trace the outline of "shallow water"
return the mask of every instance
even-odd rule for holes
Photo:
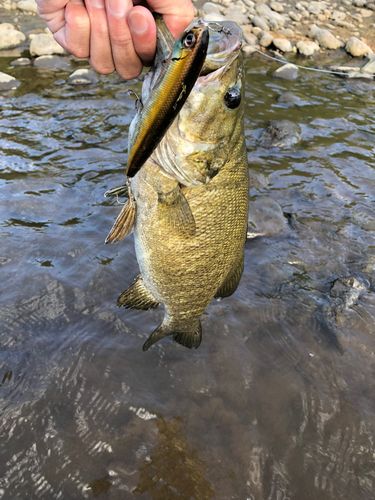
[[[128,127],[134,112],[134,102],[125,92],[126,85],[114,76],[103,77],[94,88],[70,88],[65,82],[68,72],[15,68],[10,71],[23,82],[17,91],[0,97],[1,328],[0,377],[1,406],[0,499],[77,499],[98,497],[104,499],[170,499],[365,500],[374,498],[375,482],[375,294],[375,86],[373,81],[344,81],[330,76],[303,72],[294,83],[271,78],[274,66],[258,59],[246,64],[246,136],[251,177],[251,229],[262,235],[248,240],[245,249],[245,271],[237,292],[230,298],[211,304],[203,318],[203,343],[198,350],[191,351],[166,339],[144,354],[141,349],[146,338],[163,319],[162,309],[150,313],[116,309],[116,299],[139,272],[131,236],[118,245],[103,245],[120,207],[102,197],[105,190],[123,182]],[[258,140],[270,121],[286,118],[301,126],[301,141],[291,148],[263,148]],[[294,106],[277,100],[284,92],[295,92],[301,97]],[[0,70],[9,69],[10,60],[2,59]],[[258,213],[267,215],[258,224],[255,219]]]

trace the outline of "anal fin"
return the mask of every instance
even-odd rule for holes
[[[243,252],[241,257],[226,278],[216,293],[214,298],[219,299],[227,297],[233,294],[236,290],[239,284],[244,268],[244,256]]]
[[[194,236],[196,231],[195,221],[189,205],[184,195],[181,190],[179,184],[170,192],[165,194],[158,193],[159,202],[158,207],[158,212],[159,220],[164,221],[164,222],[183,236]]]
[[[143,346],[143,351],[147,350],[154,344],[168,335],[173,335],[173,340],[182,345],[189,348],[198,348],[202,339],[202,329],[200,319],[198,318],[187,324],[180,327],[170,327],[163,322],[150,336]]]
[[[140,274],[136,279],[134,283],[123,292],[118,299],[117,303],[117,307],[123,307],[127,309],[136,309],[145,310],[154,309],[158,307],[159,303],[152,294],[152,293],[147,290],[143,282],[142,276]]]
[[[117,243],[122,240],[131,233],[134,229],[136,210],[136,204],[133,197],[124,204],[124,205],[112,228],[105,241],[105,243]]]

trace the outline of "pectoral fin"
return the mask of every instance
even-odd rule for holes
[[[173,335],[173,340],[188,348],[198,348],[202,339],[202,329],[199,317],[180,327],[173,327],[169,326],[163,322],[150,336],[143,346],[143,351],[148,350],[152,345],[168,335]]]
[[[117,307],[123,307],[127,309],[136,309],[145,310],[154,309],[158,307],[159,303],[152,294],[152,293],[147,290],[143,282],[142,276],[140,274],[136,279],[134,283],[124,291],[118,299],[117,303]]]
[[[159,220],[164,222],[183,236],[194,236],[196,229],[195,221],[189,205],[184,195],[181,190],[178,184],[172,191],[166,194],[162,193],[158,193],[158,198],[159,202],[158,209]]]
[[[134,229],[136,210],[136,204],[133,196],[131,200],[130,198],[124,205],[112,228],[105,241],[105,243],[117,243],[123,239],[130,234]]]
[[[242,254],[241,258],[233,268],[226,278],[220,287],[214,297],[217,299],[228,297],[233,294],[236,290],[240,281],[244,268],[244,255]]]
[[[104,193],[104,197],[108,197],[121,196],[128,197],[128,193],[129,189],[127,185],[122,185],[108,190]]]

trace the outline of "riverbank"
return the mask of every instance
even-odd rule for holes
[[[244,34],[243,50],[245,57],[252,57],[259,52],[273,56],[280,54],[288,62],[310,65],[322,66],[352,78],[375,78],[375,0],[340,0],[332,4],[328,1],[312,2],[289,0],[285,2],[257,0],[218,0],[211,2],[196,0],[196,17],[208,21],[234,20],[241,26]],[[0,58],[8,58],[13,66],[23,66],[32,65],[42,68],[63,68],[67,66],[66,61],[67,57],[72,58],[54,40],[44,22],[37,16],[35,0],[22,0],[16,3],[9,0],[5,0],[0,6]],[[15,89],[20,84],[10,70],[0,74],[0,91]],[[86,69],[77,75],[71,74],[70,83],[95,83],[97,78],[94,72]],[[282,78],[286,72],[288,78],[296,78],[297,72],[293,69],[287,68],[274,76]],[[336,63],[330,66],[329,61]]]

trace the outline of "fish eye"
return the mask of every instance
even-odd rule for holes
[[[227,91],[227,92],[224,97],[224,99],[226,106],[230,109],[235,109],[240,105],[241,101],[241,93],[239,89],[237,88],[232,88]]]
[[[185,48],[189,48],[193,47],[196,41],[196,39],[195,35],[191,32],[187,34],[182,41],[182,43]]]

